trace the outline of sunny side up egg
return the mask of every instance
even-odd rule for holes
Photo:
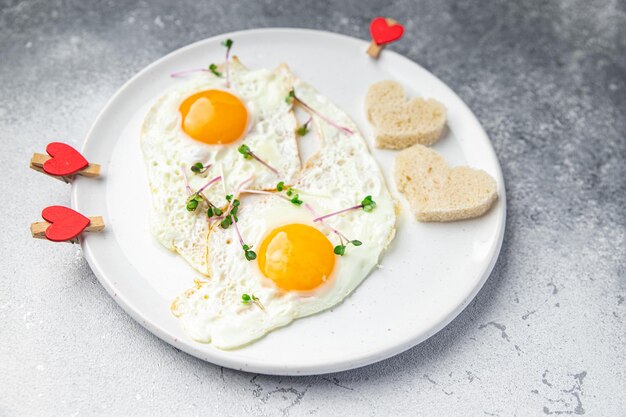
[[[247,189],[273,189],[279,180],[292,183],[301,167],[295,136],[297,123],[291,106],[284,101],[291,87],[291,74],[283,65],[273,71],[263,70],[250,71],[235,58],[230,63],[231,88],[227,88],[225,79],[208,72],[199,73],[182,80],[157,99],[145,117],[141,134],[141,146],[147,171],[152,200],[150,219],[150,231],[163,246],[178,253],[199,272],[209,276],[207,235],[209,227],[206,216],[200,215],[200,211],[206,212],[206,207],[200,206],[196,212],[187,211],[185,201],[190,196],[185,184],[186,176],[191,190],[196,191],[213,178],[222,177],[203,192],[207,199],[220,208],[226,204],[225,195],[232,194],[238,185],[248,178],[253,178]],[[280,178],[256,161],[244,159],[237,148],[244,143],[279,172]],[[193,174],[189,167],[198,162],[211,166],[205,173]]]
[[[172,304],[172,312],[180,319],[185,330],[193,339],[221,349],[231,349],[243,346],[292,321],[327,309],[338,304],[360,284],[376,264],[395,234],[395,207],[379,168],[352,120],[309,85],[290,74],[288,90],[293,86],[302,100],[321,113],[356,133],[349,135],[314,116],[313,123],[319,147],[317,153],[309,159],[291,181],[280,178],[293,186],[304,204],[295,205],[277,193],[272,195],[244,192],[240,194],[237,228],[246,244],[251,245],[257,256],[252,262],[245,259],[237,232],[234,227],[226,229],[216,226],[209,229],[206,237],[208,280],[196,280],[196,285],[177,297]],[[353,210],[320,222],[313,220],[318,216],[359,204],[365,195],[371,195],[377,204],[373,211]],[[341,242],[335,231],[339,231],[349,239],[358,239],[363,245],[348,247],[344,256],[337,256],[332,249]],[[224,166],[225,176],[238,168]],[[283,153],[284,158],[297,157],[297,147],[293,154]],[[251,301],[242,303],[244,293]],[[232,182],[227,190],[234,190]]]

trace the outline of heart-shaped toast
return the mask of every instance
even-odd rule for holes
[[[427,222],[445,222],[472,218],[480,216],[489,210],[497,198],[497,188],[495,180],[484,171],[465,167],[449,167],[445,160],[436,151],[421,145],[415,145],[400,152],[396,158],[394,175],[397,188],[404,194],[411,206],[417,220]]]
[[[51,241],[60,242],[71,240],[78,236],[90,223],[90,219],[75,211],[69,208],[61,206],[49,206],[42,211],[42,218],[52,224],[47,227],[45,232],[46,238]]]
[[[415,144],[430,145],[436,142],[440,137],[444,129],[446,121],[446,110],[442,104],[433,99],[413,98],[407,102],[403,87],[395,81],[387,80],[372,85],[368,90],[365,103],[366,114],[375,131],[376,146],[380,148],[393,149],[402,149]]]
[[[46,152],[52,157],[43,164],[43,170],[48,174],[58,176],[65,176],[73,174],[88,166],[89,162],[74,148],[64,143],[58,142],[51,142],[46,148]]]

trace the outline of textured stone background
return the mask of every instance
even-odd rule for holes
[[[44,1],[0,1],[0,137],[2,141],[0,311],[0,416],[74,415],[361,415],[527,416],[567,414],[611,417],[626,415],[626,84],[626,3],[622,1],[356,1],[337,3],[318,0],[303,2],[287,1]],[[362,369],[322,377],[271,377],[237,372],[204,363],[161,342],[127,316],[103,290],[75,246],[43,244],[30,239],[27,227],[49,203],[69,203],[68,187],[27,170],[28,156],[52,138],[79,144],[100,109],[121,84],[148,63],[190,42],[224,32],[255,27],[290,26],[328,29],[363,38],[370,18],[379,14],[398,18],[406,25],[407,36],[392,47],[430,70],[458,92],[482,121],[499,155],[507,184],[509,212],[504,246],[496,268],[480,294],[462,314],[435,337],[401,355]]]

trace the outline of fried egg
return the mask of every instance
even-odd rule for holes
[[[210,72],[200,72],[181,80],[155,101],[144,120],[141,136],[141,146],[147,171],[152,200],[150,219],[150,231],[163,246],[178,253],[200,273],[208,275],[207,252],[208,223],[205,216],[187,210],[185,203],[189,195],[184,181],[187,175],[190,189],[196,191],[213,178],[220,176],[220,180],[203,192],[204,196],[218,207],[225,205],[225,196],[246,178],[254,178],[247,188],[256,189],[273,188],[279,180],[292,182],[301,167],[295,136],[296,120],[290,105],[284,101],[291,87],[291,75],[286,67],[282,66],[274,70],[249,70],[235,58],[230,64],[230,86],[226,86],[226,78]],[[256,160],[246,159],[237,150],[243,143],[264,161],[278,171],[278,176]],[[189,168],[197,162],[210,167],[206,172],[195,174]]]
[[[338,304],[362,282],[376,264],[395,234],[395,207],[380,170],[353,121],[341,110],[331,103],[311,86],[293,76],[290,80],[299,98],[320,113],[355,132],[350,135],[314,115],[312,120],[318,143],[318,152],[309,159],[290,184],[303,204],[293,204],[283,193],[259,194],[244,191],[239,196],[240,202],[237,226],[224,229],[216,225],[209,230],[207,264],[209,278],[196,281],[196,285],[176,298],[171,307],[173,314],[178,317],[187,333],[196,341],[210,343],[216,348],[231,349],[243,346],[292,321],[327,309]],[[358,208],[320,221],[314,221],[317,217],[359,204],[366,195],[372,196],[377,206],[370,213]],[[337,231],[348,239],[361,241],[361,246],[348,245],[344,256],[335,255],[334,247],[341,243]],[[237,230],[245,243],[255,251],[256,259],[249,261],[245,258]]]

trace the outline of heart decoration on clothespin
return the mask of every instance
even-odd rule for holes
[[[62,206],[49,206],[42,211],[42,216],[45,221],[32,223],[30,227],[32,237],[57,242],[67,242],[76,243],[78,235],[84,232],[98,232],[104,229],[104,220],[101,216],[93,217],[87,217],[70,208]],[[30,168],[54,178],[62,180],[66,183],[76,175],[82,175],[88,177],[96,177],[100,175],[100,165],[90,163],[82,154],[69,145],[59,142],[52,142],[47,145],[46,151],[49,155],[34,153],[30,161]]]
[[[46,239],[55,242],[71,242],[75,244],[77,236],[83,232],[98,232],[104,229],[104,221],[102,217],[87,217],[67,207],[61,206],[48,206],[42,212],[42,217],[46,222],[37,222],[31,224],[31,233],[34,238]]]
[[[385,45],[401,38],[404,32],[404,27],[393,19],[381,17],[375,17],[370,24],[370,32],[372,40],[367,52],[372,58],[377,58]]]
[[[100,165],[89,163],[86,158],[75,149],[69,145],[59,142],[52,142],[45,147],[48,155],[35,153],[31,159],[30,164],[31,168],[55,178],[60,179],[66,182],[75,175],[80,175],[88,177],[96,177],[100,175]]]
[[[72,147],[64,143],[58,142],[52,142],[46,146],[46,152],[52,157],[43,163],[43,168],[46,173],[57,176],[65,176],[73,174],[88,166],[89,162],[76,150]]]

